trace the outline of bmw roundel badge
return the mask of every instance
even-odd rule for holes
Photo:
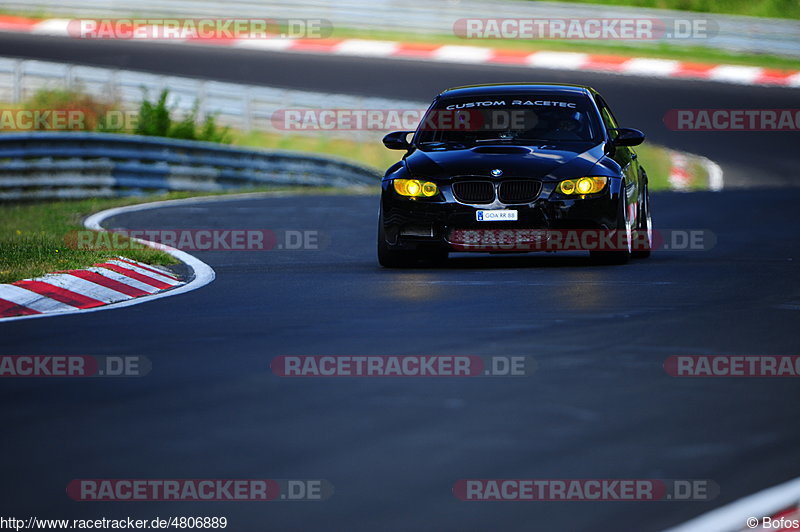
[[[494,169],[489,173],[494,177],[499,177],[503,175],[503,171],[500,169]]]

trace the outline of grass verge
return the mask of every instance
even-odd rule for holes
[[[382,172],[401,158],[401,152],[386,149],[378,138],[371,141],[360,141],[324,135],[286,135],[288,134],[255,131],[247,133],[232,130],[233,146],[296,151],[321,155],[329,155],[347,159],[371,167],[378,169]]]
[[[612,5],[677,10],[710,13],[763,17],[800,19],[800,4],[795,0],[664,0],[604,0],[602,5]],[[586,4],[599,4],[598,0],[565,0],[568,2]]]
[[[647,173],[648,181],[651,191],[666,190],[670,189],[669,177],[672,164],[669,150],[660,146],[646,143],[635,148],[638,155],[640,163],[645,169]]]
[[[82,217],[93,212],[135,202],[122,199],[88,199],[76,201],[57,201],[28,204],[11,204],[0,209],[0,282],[6,283],[55,271],[82,268],[106,260],[122,253],[88,249],[76,249],[68,244],[68,235],[83,228],[81,221]],[[167,265],[176,263],[175,259],[165,253],[148,248],[139,249],[137,245],[134,249],[125,250],[124,256],[147,263]]]
[[[566,3],[594,4],[600,6],[613,5],[648,8],[677,10],[706,13],[739,15],[746,16],[777,18],[800,19],[800,5],[794,0],[632,0],[557,0]],[[32,8],[23,11],[24,15],[33,18],[52,18],[65,15],[57,15],[41,8]],[[0,7],[0,14],[19,15],[21,10],[11,10]],[[135,8],[131,8],[131,15],[140,15],[145,17],[149,14],[137,12]],[[542,1],[540,0],[521,0],[525,1]]]

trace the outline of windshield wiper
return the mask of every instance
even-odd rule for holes
[[[554,142],[549,139],[538,139],[520,138],[514,137],[516,138],[501,138],[479,139],[474,141],[477,145],[478,143],[501,142],[513,142],[521,144],[534,143],[543,143]]]
[[[474,140],[475,145],[476,144],[480,143],[495,142],[502,142],[517,141],[517,139],[515,138],[505,138],[500,137],[496,138],[478,139]]]
[[[448,140],[444,140],[442,141],[427,141],[418,143],[418,146],[423,147],[434,147],[459,146],[466,147],[466,143],[462,141]]]

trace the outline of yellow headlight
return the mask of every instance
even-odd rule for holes
[[[569,195],[573,193],[575,189],[575,182],[571,180],[567,180],[560,183],[560,191],[565,194]]]
[[[594,194],[602,191],[605,187],[607,182],[607,177],[584,177],[577,179],[561,181],[557,189],[558,191],[566,195],[583,195]]]
[[[584,177],[577,181],[576,189],[579,194],[590,194],[593,188],[593,183],[591,179]]]
[[[413,179],[395,179],[393,185],[396,192],[401,195],[411,197],[432,197],[438,194],[438,188],[436,184],[432,182],[423,182]]]
[[[422,186],[422,192],[424,196],[429,197],[435,196],[438,192],[438,188],[436,184],[431,182],[425,182]]]
[[[401,195],[407,196],[411,195],[408,191],[408,185],[411,180],[401,179],[395,179],[393,185],[394,183],[394,188],[397,193]]]

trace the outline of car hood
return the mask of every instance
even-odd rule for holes
[[[457,149],[438,151],[425,151],[417,149],[405,158],[405,165],[412,176],[421,178],[446,179],[456,176],[491,176],[490,171],[498,169],[503,172],[503,177],[528,177],[540,179],[560,179],[586,175],[602,160],[606,159],[603,144],[577,143],[573,146],[528,146],[492,145],[478,146],[468,149]]]

